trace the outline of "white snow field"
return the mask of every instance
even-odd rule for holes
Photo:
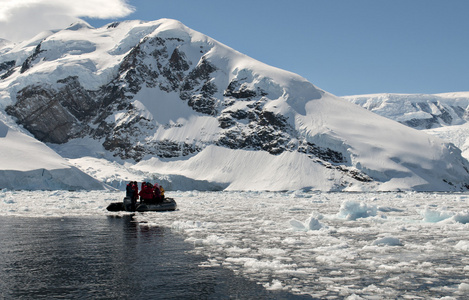
[[[106,189],[108,187],[92,177],[82,172],[43,143],[28,135],[16,129],[9,126],[2,121],[3,116],[0,112],[0,188],[33,190],[40,189],[46,189],[50,190],[57,189],[73,190]]]
[[[462,156],[467,159],[469,159],[469,123],[463,123],[465,124],[449,126],[424,130],[427,133],[438,137],[442,139],[452,143],[462,151]]]
[[[194,245],[193,252],[207,256],[206,262],[199,267],[223,266],[262,285],[268,289],[282,289],[298,294],[308,294],[314,298],[333,299],[468,299],[469,292],[469,195],[460,193],[360,193],[274,192],[178,192],[166,193],[178,201],[178,210],[174,212],[158,213],[137,213],[133,219],[142,226],[158,226],[169,227],[183,235],[187,242]],[[101,217],[125,214],[108,212],[104,209],[110,202],[121,201],[124,192],[100,191],[86,192],[50,191],[25,192],[2,190],[0,194],[0,215],[35,217]]]
[[[461,150],[464,158],[469,159],[469,125],[467,122],[467,112],[461,117],[456,114],[454,110],[466,111],[469,104],[469,92],[452,92],[454,93],[431,94],[377,94],[346,96],[341,98],[361,106],[373,112],[390,119],[401,122],[405,122],[413,119],[422,121],[422,127],[425,123],[425,119],[429,120],[429,124],[433,124],[431,129],[421,129],[422,131],[435,136],[452,143]],[[433,117],[430,113],[424,111],[425,108],[437,117]]]

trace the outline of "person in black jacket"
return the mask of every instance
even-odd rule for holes
[[[126,187],[126,197],[131,199],[131,209],[132,211],[135,210],[136,206],[137,196],[138,198],[138,193],[136,193],[135,188],[136,182],[129,182]],[[138,187],[137,188],[138,190]]]

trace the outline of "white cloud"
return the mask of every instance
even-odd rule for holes
[[[20,41],[29,38],[42,31],[47,30],[63,28],[83,17],[103,19],[125,17],[135,10],[124,0],[82,0],[78,1],[62,0],[0,0],[0,38],[7,39],[13,41]]]

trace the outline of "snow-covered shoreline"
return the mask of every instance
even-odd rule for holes
[[[438,298],[447,296],[457,299],[468,295],[469,260],[467,256],[469,249],[469,195],[464,193],[324,193],[293,191],[280,193],[276,192],[179,192],[167,192],[177,200],[179,209],[174,212],[136,214],[134,218],[142,226],[156,226],[169,227],[185,236],[186,241],[194,245],[194,252],[205,255],[208,260],[200,267],[223,266],[270,289],[282,289],[319,298],[342,298],[357,299],[371,297],[384,298]],[[0,195],[0,215],[35,217],[91,217],[118,216],[124,213],[109,213],[104,209],[108,203],[122,200],[123,192],[100,191],[86,192],[49,191],[27,192],[1,190]]]

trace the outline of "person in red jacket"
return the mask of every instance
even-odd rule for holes
[[[133,202],[135,202],[136,204],[138,197],[139,194],[138,185],[136,181],[133,181],[131,186],[134,192],[133,195]]]
[[[146,183],[142,188],[139,194],[141,198],[141,200],[145,203],[151,203],[153,199],[153,186],[150,184],[152,183]]]

